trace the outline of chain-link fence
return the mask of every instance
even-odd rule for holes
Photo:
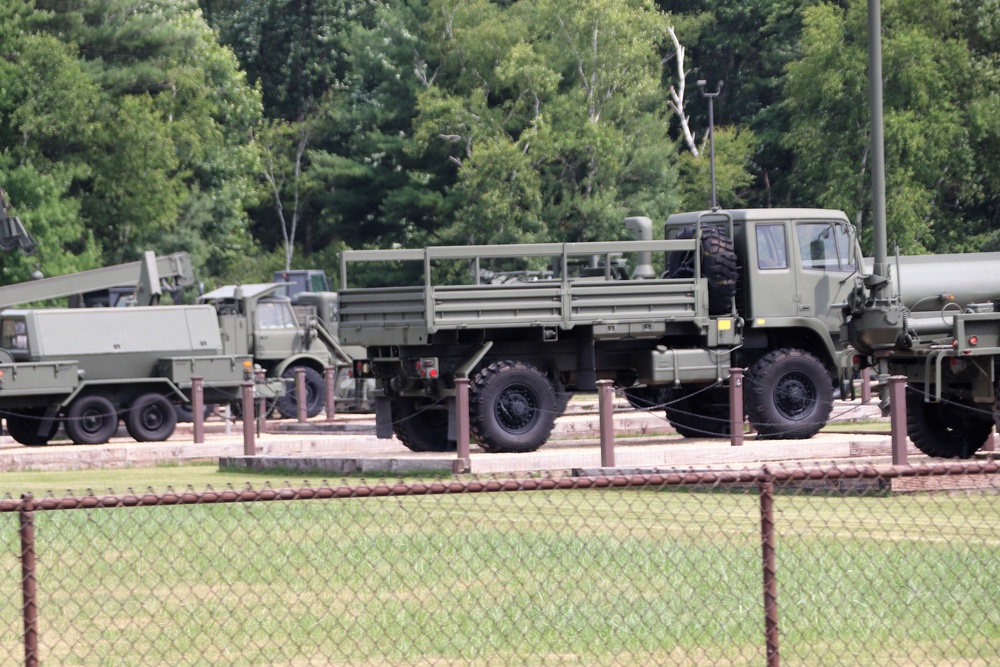
[[[11,499],[0,501],[0,662],[5,665],[777,665],[986,665],[1000,662],[1000,540],[996,535],[998,464],[983,463],[915,468],[890,467],[667,472],[638,475],[394,482],[333,486]]]

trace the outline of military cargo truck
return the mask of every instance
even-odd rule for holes
[[[470,377],[471,434],[482,448],[493,452],[532,451],[544,443],[572,391],[593,391],[598,378],[610,379],[650,405],[666,404],[666,415],[678,432],[688,437],[729,435],[729,399],[724,384],[731,366],[746,367],[745,402],[750,422],[762,437],[801,438],[813,436],[829,417],[841,345],[839,308],[852,290],[859,255],[854,229],[843,212],[814,209],[698,211],[673,215],[665,222],[665,240],[653,242],[648,218],[630,218],[626,222],[640,240],[619,242],[441,247],[408,250],[346,251],[341,255],[340,340],[368,347],[368,367],[377,381],[376,414],[380,438],[395,435],[413,451],[440,450],[454,448],[454,379]],[[419,266],[420,278],[408,285],[366,288],[350,286],[348,268],[373,261]],[[457,275],[479,276],[487,265],[516,258],[525,263],[553,257],[549,272],[524,271],[524,279],[485,285],[453,278]],[[570,276],[570,268],[580,258],[597,257],[580,276]],[[620,253],[633,258],[634,271],[629,275],[616,258]],[[662,256],[662,268],[653,268],[653,253]]]
[[[214,309],[206,306],[151,306],[128,308],[6,310],[0,313],[0,407],[10,435],[24,445],[44,445],[53,437],[61,423],[72,442],[80,444],[102,444],[116,433],[120,419],[137,442],[167,440],[176,425],[174,402],[189,401],[193,376],[204,377],[204,400],[218,403],[238,401],[242,382],[253,377],[253,357],[226,352]],[[281,389],[273,383],[260,385],[262,393],[273,394]]]

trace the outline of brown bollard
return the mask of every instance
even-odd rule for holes
[[[295,370],[296,393],[297,405],[297,417],[298,423],[304,423],[308,420],[307,401],[307,396],[305,378],[305,367],[298,366]]]
[[[242,395],[243,428],[244,456],[256,456],[255,436],[254,427],[254,382],[249,380],[241,383]]]
[[[267,415],[268,411],[266,399],[262,396],[256,400],[257,411],[256,414],[256,434],[258,438],[267,429]],[[262,384],[266,379],[266,370],[259,369],[254,372],[255,381]]]
[[[455,377],[455,387],[456,442],[457,458],[454,465],[454,473],[469,472],[471,468],[471,459],[469,429],[469,391],[470,379],[466,377]]]
[[[191,393],[192,416],[193,432],[193,442],[197,444],[204,443],[204,381],[202,376],[192,376],[191,379],[192,384]]]
[[[612,468],[616,467],[615,454],[613,409],[613,380],[603,379],[597,381],[599,409],[599,423],[601,462],[601,468]]]
[[[871,402],[872,394],[871,387],[872,381],[871,374],[871,370],[866,368],[862,370],[861,399],[861,404],[866,405]]]
[[[905,390],[907,378],[903,376],[890,376],[889,385],[892,461],[892,465],[908,465],[907,439],[906,402]]]
[[[731,439],[731,446],[742,446],[744,443],[744,434],[743,430],[744,418],[743,395],[743,379],[744,369],[740,368],[729,368],[730,425]]]
[[[337,368],[334,366],[326,366],[324,374],[325,384],[325,409],[326,421],[331,422],[335,420],[336,412],[336,401],[335,397]]]

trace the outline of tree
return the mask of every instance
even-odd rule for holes
[[[974,80],[974,61],[953,4],[944,0],[901,0],[885,7],[883,44],[885,81],[885,113],[888,232],[903,252],[935,252],[975,250],[983,244],[983,226],[968,219],[970,204],[981,200],[984,191],[975,170],[976,161],[969,115],[979,107]],[[857,212],[859,222],[864,220],[870,207],[869,125],[867,111],[866,29],[867,7],[861,0],[851,0],[845,10],[829,4],[806,9],[801,59],[788,66],[785,109],[792,122],[787,144],[795,156],[796,181],[801,185],[794,200]]]

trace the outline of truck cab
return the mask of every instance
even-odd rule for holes
[[[780,208],[776,209],[743,209],[684,213],[671,216],[665,224],[665,239],[681,238],[699,226],[717,228],[732,236],[738,267],[738,279],[732,294],[734,308],[744,323],[744,349],[759,350],[788,346],[803,347],[818,357],[834,372],[836,355],[840,348],[840,305],[845,302],[854,285],[852,279],[858,272],[859,255],[855,230],[843,212],[823,209]],[[667,257],[667,269],[680,265],[677,258]]]

